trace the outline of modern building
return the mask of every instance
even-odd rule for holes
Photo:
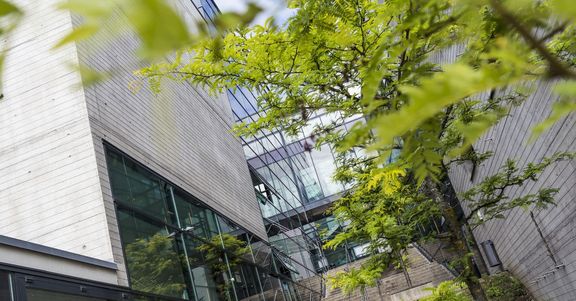
[[[56,50],[51,49],[62,37],[81,22],[79,18],[56,8],[57,0],[35,1],[19,0],[14,2],[25,11],[24,19],[11,37],[3,74],[3,97],[0,106],[0,300],[28,301],[43,300],[204,300],[319,300],[322,290],[322,281],[316,267],[321,250],[303,218],[306,214],[296,210],[302,200],[286,176],[271,174],[286,170],[280,167],[247,164],[243,148],[244,141],[232,135],[230,129],[236,120],[227,95],[213,96],[194,85],[166,82],[157,96],[144,88],[137,91],[128,89],[136,80],[133,71],[146,65],[133,55],[140,42],[128,28],[115,23],[104,29],[123,33],[116,39],[73,43]],[[176,0],[171,2],[190,24],[209,19],[218,10],[211,1]],[[112,75],[104,81],[93,85],[84,85],[82,74],[69,66],[78,64]],[[316,189],[333,189],[316,183]]]

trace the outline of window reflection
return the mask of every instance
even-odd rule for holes
[[[184,276],[184,266],[182,260],[183,259],[178,253],[174,238],[162,227],[154,225],[124,211],[120,209],[118,216],[122,239],[124,246],[125,258],[129,273],[132,288],[140,291],[182,298],[188,300],[190,295],[187,289]]]
[[[131,286],[134,290],[189,300],[215,301],[260,300],[266,290],[273,290],[277,301],[289,294],[290,300],[295,300],[292,293],[283,289],[275,275],[281,275],[286,279],[292,279],[292,274],[299,271],[292,267],[290,258],[281,262],[268,245],[234,223],[216,213],[185,192],[167,182],[122,154],[110,148],[107,152],[108,163],[112,192],[117,205],[117,217]],[[263,202],[271,203],[282,200],[271,193],[268,195],[262,194]],[[284,204],[287,209],[291,207]]]
[[[208,209],[200,205],[189,202],[189,198],[185,196],[182,192],[174,189],[174,198],[176,209],[177,209],[180,227],[185,229],[190,233],[198,237],[209,239],[213,236],[219,233],[215,214]]]
[[[125,157],[115,152],[108,152],[108,156],[109,172],[113,194],[116,201],[119,201],[154,215],[166,222],[171,223],[172,221],[169,213],[166,193],[165,188],[166,184],[139,165]]]

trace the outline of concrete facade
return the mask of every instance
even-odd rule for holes
[[[556,205],[544,210],[534,210],[535,223],[531,218],[528,210],[518,209],[512,210],[506,214],[506,219],[493,220],[475,229],[474,234],[478,244],[491,239],[503,264],[502,267],[490,268],[493,273],[501,268],[510,271],[524,283],[537,300],[573,300],[576,289],[576,209],[576,161],[563,161],[548,167],[540,176],[537,182],[530,182],[521,187],[510,188],[506,192],[510,199],[537,192],[540,188],[558,188],[560,192],[555,196]],[[535,82],[527,84],[530,94],[524,103],[510,111],[508,115],[481,137],[474,146],[476,152],[492,151],[494,155],[476,168],[473,181],[470,180],[473,169],[471,163],[450,166],[449,176],[457,193],[461,193],[482,181],[485,177],[495,174],[508,158],[515,160],[519,169],[532,162],[537,163],[556,152],[576,150],[576,114],[572,114],[560,120],[533,142],[529,142],[533,127],[547,118],[551,111],[551,106],[557,99],[553,92],[554,82]],[[454,62],[463,50],[460,44],[432,55],[431,61],[443,63]],[[513,90],[512,89],[497,91],[496,97],[509,94]],[[485,100],[490,96],[486,93],[477,97]],[[470,211],[463,202],[463,208],[467,215]],[[538,232],[537,225],[542,232],[543,240]],[[549,254],[546,244],[551,249]]]
[[[109,261],[113,260],[104,207],[89,123],[87,109],[79,73],[71,70],[69,66],[78,60],[76,45],[72,44],[57,50],[50,50],[72,27],[70,13],[55,10],[56,1],[18,1],[18,5],[25,11],[24,20],[11,37],[3,77],[4,98],[0,104],[0,234],[71,252]]]
[[[229,131],[233,121],[225,96],[212,96],[200,88],[178,83],[167,84],[159,95],[154,95],[144,87],[135,93],[128,88],[135,79],[133,71],[146,65],[135,59],[134,51],[140,43],[128,27],[119,29],[124,33],[121,37],[106,44],[100,44],[96,41],[79,45],[71,44],[56,50],[50,49],[80,21],[69,13],[55,9],[56,0],[46,1],[20,0],[14,2],[25,11],[25,18],[9,42],[11,46],[3,75],[4,97],[0,106],[0,234],[49,247],[118,264],[118,276],[107,279],[96,273],[87,279],[128,285],[104,153],[104,141],[116,147],[228,218],[264,239],[266,235],[241,144]],[[80,73],[69,66],[81,64],[99,71],[113,71],[112,78],[92,86],[83,86]],[[201,18],[190,1],[172,1],[191,25]],[[25,260],[19,263],[26,266]]]
[[[488,240],[492,240],[505,269],[510,271],[521,280],[538,300],[573,300],[573,295],[576,291],[576,234],[575,230],[576,222],[576,163],[572,161],[563,161],[548,167],[540,176],[537,182],[530,182],[521,187],[511,188],[505,192],[511,198],[537,192],[540,188],[549,187],[560,189],[555,198],[556,205],[544,210],[534,210],[535,223],[531,218],[528,210],[516,209],[508,212],[504,220],[493,220],[477,228],[474,232],[476,239],[479,243]],[[522,167],[531,162],[538,162],[542,159],[560,151],[574,151],[576,147],[576,115],[572,114],[558,122],[533,143],[528,142],[533,127],[549,115],[552,103],[558,99],[552,93],[552,83],[534,83],[531,88],[535,90],[522,105],[512,110],[510,114],[489,130],[475,145],[476,152],[494,151],[494,156],[478,166],[474,180],[470,181],[472,169],[470,165],[451,166],[450,177],[457,191],[462,192],[479,183],[486,177],[496,173],[508,158],[513,159]],[[537,226],[541,229],[544,239],[538,234]],[[551,255],[547,250],[546,244],[550,247]]]

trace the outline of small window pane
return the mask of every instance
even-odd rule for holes
[[[0,300],[8,300],[6,301],[12,300],[11,298],[10,285],[10,280],[9,273],[4,271],[0,271]]]
[[[199,237],[208,239],[218,234],[218,227],[217,227],[214,213],[210,210],[198,204],[196,204],[182,193],[175,189],[174,193],[174,197],[181,227],[191,234]]]

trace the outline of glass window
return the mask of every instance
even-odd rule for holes
[[[6,301],[12,300],[11,296],[10,283],[10,275],[9,273],[4,271],[0,271],[0,300],[8,300]]]
[[[112,192],[115,200],[128,204],[153,215],[169,223],[173,222],[168,209],[166,191],[166,184],[157,177],[145,169],[135,162],[113,151],[108,151],[108,161]]]
[[[227,271],[226,266],[222,264],[225,260],[217,255],[213,259],[205,252],[211,249],[204,246],[208,243],[186,235],[184,242],[185,248],[185,253],[188,257],[188,263],[192,276],[192,280],[198,300],[208,301],[211,300],[227,300],[223,298],[229,295],[227,288],[227,278],[225,274]]]
[[[283,290],[280,281],[273,285],[263,273],[280,273],[288,279],[293,278],[293,274],[310,275],[304,264],[311,266],[306,240],[300,233],[288,241],[285,231],[302,226],[294,208],[299,206],[298,191],[291,178],[286,175],[289,166],[287,161],[282,161],[267,169],[274,184],[269,187],[255,180],[255,187],[261,196],[262,211],[273,216],[274,221],[267,219],[268,231],[282,239],[274,242],[287,253],[299,255],[296,262],[284,254],[280,254],[231,221],[217,214],[192,196],[161,178],[119,152],[109,149],[107,156],[112,191],[118,206],[117,217],[125,255],[125,260],[132,289],[138,291],[190,300],[217,301],[251,299],[255,296],[272,292],[276,295],[296,301],[294,291]],[[311,175],[304,175],[309,186],[318,185]],[[290,197],[289,202],[275,194],[280,187],[279,193]],[[272,169],[276,173],[285,175],[281,179],[271,173]],[[282,181],[288,181],[289,187],[284,186]]]
[[[335,161],[329,146],[323,144],[318,152],[318,150],[313,150],[311,154],[323,191],[325,196],[329,196],[342,191],[343,187],[339,184],[332,180],[332,176],[336,170]]]
[[[241,264],[236,266],[232,271],[234,286],[237,296],[239,300],[245,299],[262,293],[257,272],[256,267],[245,264]]]
[[[174,200],[175,202],[179,220],[179,226],[187,232],[201,238],[209,239],[219,233],[215,214],[210,210],[192,200],[183,193],[176,189],[174,189]]]
[[[120,210],[118,212],[118,219],[131,286],[135,290],[186,299],[191,295],[187,290],[184,267],[181,257],[177,251],[174,232],[170,233],[163,227],[153,224],[138,217],[131,213]]]

